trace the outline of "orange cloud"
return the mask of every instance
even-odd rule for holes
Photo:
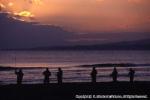
[[[34,21],[40,22],[42,24],[52,24],[60,26],[68,30],[80,32],[97,32],[110,31],[108,32],[117,31],[131,31],[148,30],[150,31],[147,27],[149,20],[150,12],[150,0],[0,0],[0,8],[2,9],[6,9],[3,11],[11,12],[11,16],[12,15],[24,16],[19,18],[26,20],[27,19],[23,17],[35,17]]]

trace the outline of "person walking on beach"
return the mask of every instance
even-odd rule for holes
[[[22,84],[23,75],[24,75],[21,69],[17,70],[15,68],[15,73],[17,77],[17,84]]]
[[[134,78],[135,71],[131,68],[130,67],[129,72],[128,74],[130,78],[130,82],[133,82]]]
[[[116,82],[117,80],[118,73],[116,68],[115,66],[111,75],[113,79],[113,82]]]
[[[43,73],[44,77],[44,84],[48,84],[49,82],[49,78],[51,75],[51,73],[47,67],[46,69]]]
[[[95,67],[93,67],[91,74],[92,83],[96,83],[97,69],[96,71]]]
[[[63,72],[61,68],[58,68],[57,76],[58,84],[62,84],[62,82]]]

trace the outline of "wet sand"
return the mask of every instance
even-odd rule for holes
[[[149,98],[150,94],[150,82],[136,82],[132,83],[126,82],[115,82],[117,83],[109,82],[103,82],[94,84],[90,83],[64,83],[60,85],[53,83],[47,85],[39,84],[29,84],[17,85],[13,84],[7,85],[0,85],[0,100],[78,100],[77,98],[74,98],[78,95],[147,95]],[[79,99],[79,100],[83,100],[84,99]]]

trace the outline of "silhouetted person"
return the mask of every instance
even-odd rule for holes
[[[94,66],[91,73],[92,83],[96,83],[96,79],[97,71],[95,68]]]
[[[57,76],[58,84],[61,84],[62,82],[63,72],[61,68],[58,68]]]
[[[45,69],[47,70],[43,72],[44,78],[44,84],[48,84],[49,82],[49,78],[51,75],[51,73],[48,68]]]
[[[19,71],[15,70],[15,74],[17,75],[17,84],[22,84],[23,75],[24,75],[21,69],[17,70]]]
[[[113,82],[116,82],[117,80],[118,73],[116,68],[115,66],[111,75],[113,79]]]
[[[128,74],[130,78],[130,82],[133,82],[134,78],[135,71],[131,68],[129,70],[129,74]]]

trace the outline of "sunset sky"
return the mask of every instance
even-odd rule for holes
[[[116,41],[116,40],[120,41],[123,40],[123,41],[127,40],[142,39],[147,37],[150,36],[150,0],[0,0],[0,8],[1,14],[4,13],[8,13],[8,16],[14,18],[12,19],[28,22],[38,22],[38,25],[53,25],[58,26],[65,30],[71,34],[74,34],[66,41],[85,43],[92,42],[92,43],[96,42]]]

